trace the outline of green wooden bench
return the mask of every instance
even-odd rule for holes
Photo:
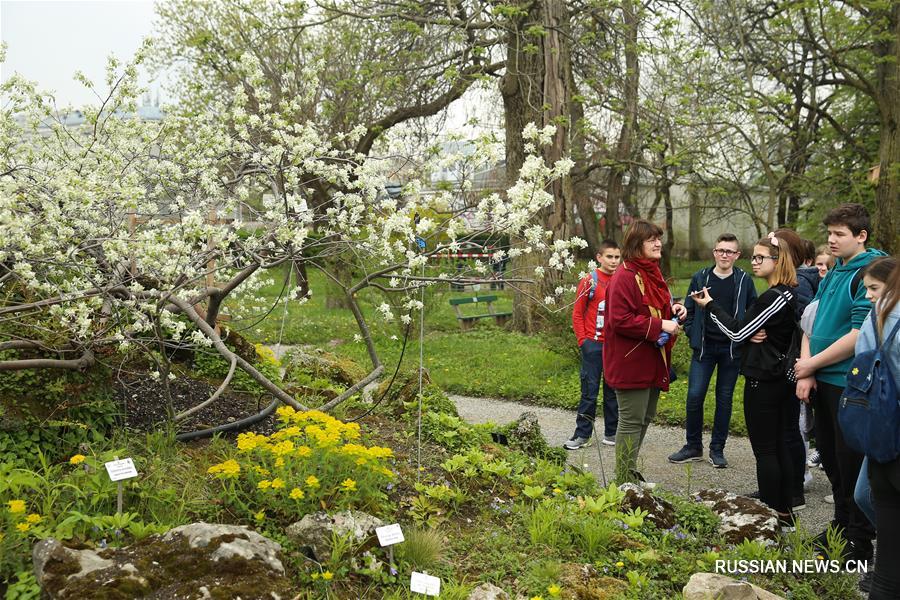
[[[501,313],[494,310],[493,303],[499,298],[495,295],[489,295],[485,296],[480,296],[461,298],[451,298],[448,303],[453,307],[462,330],[466,330],[471,329],[477,319],[489,318],[493,318],[498,325],[503,325],[512,314],[511,312],[505,312]],[[484,314],[470,315],[463,315],[460,306],[466,304],[486,304],[488,312]]]

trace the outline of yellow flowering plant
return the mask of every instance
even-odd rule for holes
[[[279,426],[275,432],[268,436],[253,432],[239,433],[232,457],[208,468],[207,474],[220,480],[222,500],[235,506],[249,516],[263,509],[267,510],[267,518],[283,521],[295,520],[308,512],[356,508],[379,512],[379,503],[386,499],[386,488],[395,476],[389,465],[394,455],[390,448],[364,445],[361,440],[362,434],[358,424],[343,422],[323,412],[313,410],[300,412],[285,406],[278,409]]]

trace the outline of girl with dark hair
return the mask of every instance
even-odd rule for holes
[[[672,298],[659,267],[662,249],[662,229],[647,220],[636,220],[628,227],[622,247],[622,263],[612,276],[606,292],[606,319],[604,325],[603,361],[607,379],[616,392],[619,416],[616,438],[616,482],[643,482],[643,478],[636,468],[638,454],[648,427],[655,415],[660,392],[669,390],[671,347],[680,328],[673,315],[683,320],[686,315],[685,306],[672,303]],[[663,331],[671,337],[662,345],[657,344]]]
[[[776,235],[759,240],[754,247],[751,264],[755,276],[766,279],[770,287],[755,302],[740,321],[718,306],[705,288],[693,300],[708,311],[712,320],[727,337],[736,342],[745,342],[765,326],[766,336],[764,342],[747,345],[743,354],[741,369],[746,378],[744,393],[744,414],[752,449],[757,463],[757,478],[760,499],[777,512],[783,529],[793,529],[792,501],[794,469],[785,434],[790,419],[797,426],[794,391],[783,369],[780,358],[789,348],[796,329],[795,296],[791,289],[796,285],[796,272],[787,240]]]
[[[878,554],[874,574],[871,583],[865,575],[860,582],[862,591],[870,591],[869,600],[900,597],[900,575],[895,567],[900,563],[900,457],[888,463],[878,463],[866,457],[863,462],[854,492],[854,500],[860,509],[876,528],[878,543]],[[863,283],[866,288],[866,297],[873,302],[874,308],[862,325],[855,347],[856,354],[874,349],[881,340],[890,333],[900,319],[900,261],[893,257],[883,257],[873,261],[863,268]],[[900,335],[896,335],[885,349],[888,359],[887,364],[896,382],[900,387]],[[877,341],[871,324],[874,319],[877,332]]]

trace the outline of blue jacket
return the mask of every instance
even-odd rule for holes
[[[795,297],[797,313],[795,317],[799,320],[808,304],[814,299],[821,279],[817,267],[799,267],[796,272],[798,285],[792,288]]]
[[[714,265],[703,269],[694,274],[691,280],[684,303],[687,310],[687,316],[683,327],[687,333],[691,348],[702,356],[705,338],[706,321],[709,311],[697,310],[697,305],[689,295],[708,286],[709,278],[712,274]],[[757,293],[751,277],[738,267],[733,267],[735,288],[735,310],[733,317],[738,320],[742,320],[748,307],[754,303],[757,297]],[[739,345],[732,341],[730,345],[731,358],[735,358],[740,355]]]

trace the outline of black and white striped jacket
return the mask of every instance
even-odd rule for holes
[[[713,301],[706,306],[713,321],[730,340],[737,343],[748,341],[755,333],[764,328],[768,338],[762,343],[748,343],[743,346],[741,369],[745,376],[766,380],[773,380],[773,373],[780,373],[779,358],[789,348],[794,330],[797,326],[794,294],[788,286],[778,285],[763,292],[740,320],[734,318]]]

